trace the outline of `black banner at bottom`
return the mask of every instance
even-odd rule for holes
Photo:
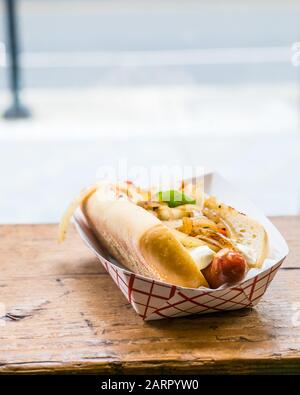
[[[26,390],[40,393],[45,390],[57,392],[66,391],[84,391],[84,394],[105,393],[120,394],[151,393],[157,391],[162,391],[168,393],[181,392],[214,391],[230,391],[231,395],[235,391],[240,394],[245,391],[258,389],[263,382],[267,381],[268,386],[272,385],[276,385],[277,389],[279,384],[287,379],[289,380],[289,386],[293,385],[291,376],[224,376],[180,375],[117,375],[113,376],[93,375],[77,375],[0,375],[0,384],[2,388],[6,385],[10,390]],[[296,386],[299,378],[294,376]]]

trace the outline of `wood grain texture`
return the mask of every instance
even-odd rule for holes
[[[0,321],[0,372],[5,373],[64,373],[68,372],[113,373],[300,373],[300,217],[280,217],[271,219],[287,239],[291,252],[263,299],[255,309],[251,309],[203,316],[191,316],[179,319],[143,322],[136,314],[91,252],[83,244],[73,228],[65,244],[60,245],[56,243],[57,225],[14,225],[0,226],[0,302],[5,315]]]

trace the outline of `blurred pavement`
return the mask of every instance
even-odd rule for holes
[[[269,215],[300,213],[300,127],[299,116],[300,100],[299,67],[292,67],[289,49],[292,43],[300,40],[300,27],[298,20],[300,5],[297,1],[275,1],[270,8],[268,1],[241,4],[237,1],[221,2],[155,0],[150,2],[128,0],[90,1],[21,0],[24,79],[25,85],[24,102],[32,108],[34,116],[29,120],[9,122],[0,119],[0,223],[27,222],[53,222],[58,220],[66,205],[82,187],[94,181],[100,166],[117,164],[118,159],[128,158],[129,165],[200,165],[217,170],[235,184]],[[4,70],[0,70],[0,108],[4,109],[9,102],[5,88],[6,80]],[[0,30],[0,42],[4,35]]]

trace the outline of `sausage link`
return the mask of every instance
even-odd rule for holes
[[[230,285],[238,282],[242,280],[246,273],[247,267],[247,263],[245,259],[241,253],[225,248],[219,251],[215,256],[212,262],[209,266],[202,270],[202,272],[205,277],[211,288],[215,289],[226,283]]]

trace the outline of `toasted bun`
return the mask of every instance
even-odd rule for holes
[[[191,256],[187,252],[187,251],[170,230],[164,225],[160,224],[153,227],[146,231],[142,236],[140,240],[140,248],[143,256],[149,265],[156,268],[157,272],[159,272],[160,278],[170,283],[193,288],[199,287],[200,285],[208,287],[208,284],[204,277],[195,264]]]
[[[231,207],[219,202],[213,197],[209,197],[205,202],[204,207],[214,213],[222,219],[223,219],[230,233],[231,238],[241,244],[249,248],[254,252],[255,258],[255,262],[252,266],[260,268],[268,254],[268,241],[267,234],[263,226],[254,220],[243,214]]]
[[[145,210],[126,199],[112,199],[103,188],[99,187],[96,191],[87,197],[82,203],[82,209],[90,226],[99,240],[111,255],[126,267],[136,273],[180,286],[191,287],[208,286],[207,282],[186,250],[169,229],[162,224],[160,220]]]

